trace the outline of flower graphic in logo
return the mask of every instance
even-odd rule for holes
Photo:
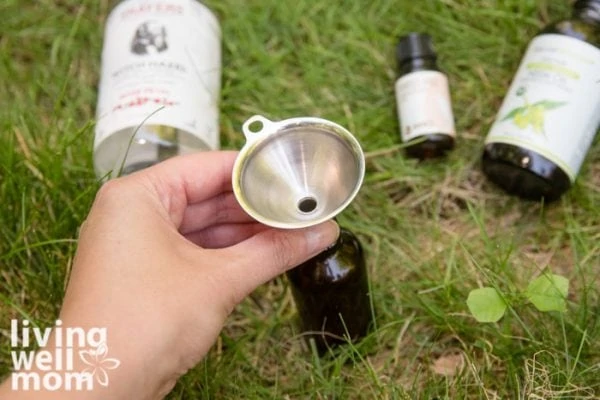
[[[79,351],[79,355],[82,361],[89,366],[84,369],[83,373],[87,373],[96,377],[96,381],[101,385],[105,387],[108,386],[109,377],[108,379],[107,369],[108,370],[116,369],[120,364],[119,360],[112,358],[107,358],[108,348],[105,343],[101,343],[96,349],[84,350]]]

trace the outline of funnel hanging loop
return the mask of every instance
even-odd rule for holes
[[[266,118],[260,115],[254,115],[244,122],[242,129],[246,139],[250,139],[252,135],[256,135],[266,130],[266,128],[273,124],[273,122]],[[259,129],[251,129],[252,124],[259,125]]]

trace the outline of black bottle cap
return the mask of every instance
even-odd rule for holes
[[[427,34],[413,32],[401,37],[397,46],[397,58],[398,64],[402,65],[406,61],[417,58],[430,58],[434,60],[438,57],[437,56],[433,48],[431,37]]]
[[[573,5],[574,8],[577,8],[589,6],[595,7],[599,5],[600,5],[600,0],[576,0]]]
[[[600,0],[578,0],[573,4],[573,8],[576,14],[577,13],[585,11],[596,21],[600,21]]]

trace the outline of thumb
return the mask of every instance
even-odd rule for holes
[[[224,281],[224,287],[229,287],[236,293],[232,293],[236,303],[240,301],[257,287],[316,255],[324,250],[336,241],[341,230],[335,221],[330,220],[312,227],[292,230],[268,229],[257,234],[246,240],[228,248],[228,259],[238,261],[230,263],[224,268],[218,268],[219,274]]]

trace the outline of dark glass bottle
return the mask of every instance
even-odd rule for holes
[[[322,355],[329,348],[349,341],[354,341],[366,335],[372,319],[368,289],[368,276],[362,247],[357,238],[349,231],[342,228],[338,241],[328,249],[295,268],[287,272],[296,306],[301,320],[302,329],[306,334],[307,339],[314,339],[318,351]]]
[[[531,42],[486,140],[481,166],[489,179],[509,193],[514,194],[526,199],[551,201],[559,198],[573,183],[600,123],[600,0],[579,0],[574,3],[572,18],[554,23],[543,29]]]
[[[396,97],[402,141],[407,143],[406,151],[407,155],[421,159],[435,158],[443,155],[454,147],[455,130],[447,76],[439,70],[436,62],[437,56],[433,48],[431,39],[429,35],[420,33],[411,33],[400,38],[397,48],[397,60],[400,74],[395,86]]]

